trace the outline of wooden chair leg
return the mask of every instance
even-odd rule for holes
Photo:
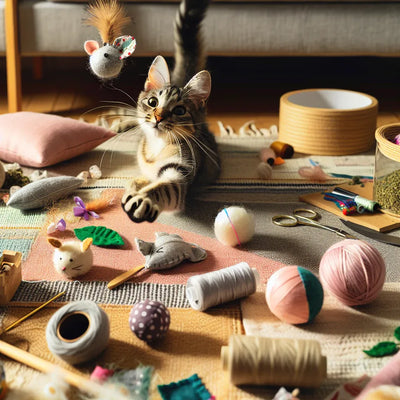
[[[8,101],[8,111],[13,112],[20,111],[22,107],[22,96],[21,73],[21,65],[18,36],[19,38],[18,21],[18,0],[6,0],[5,7],[6,46],[6,57],[7,79]]]
[[[42,80],[43,78],[43,58],[39,56],[35,56],[32,61],[33,65],[33,76],[34,80]]]

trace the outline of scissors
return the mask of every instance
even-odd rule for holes
[[[330,231],[343,238],[354,239],[359,239],[354,236],[341,229],[326,225],[321,224],[315,221],[320,218],[320,215],[316,212],[314,210],[302,208],[298,208],[293,211],[293,215],[276,215],[272,217],[272,222],[276,225],[287,227],[293,227],[299,225],[303,225],[315,227],[323,229]]]

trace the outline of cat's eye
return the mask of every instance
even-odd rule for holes
[[[158,99],[156,97],[152,97],[148,99],[148,105],[151,107],[156,107],[158,104]]]
[[[176,115],[181,116],[185,114],[186,112],[186,108],[183,106],[177,106],[173,109],[173,113]]]
[[[72,263],[73,261],[72,257],[69,261]]]

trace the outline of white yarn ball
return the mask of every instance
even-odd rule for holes
[[[254,234],[255,230],[255,222],[254,215],[248,212],[245,208],[237,206],[231,206],[220,211],[216,217],[214,225],[214,231],[217,239],[222,243],[233,247],[234,246],[250,241]]]
[[[3,165],[0,161],[0,188],[2,187],[5,181],[5,170]]]

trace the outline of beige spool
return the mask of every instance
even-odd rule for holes
[[[390,124],[379,127],[376,131],[375,136],[377,142],[379,147],[380,152],[387,157],[397,162],[400,162],[400,146],[392,142],[395,137],[400,134],[400,123],[395,124]]]
[[[305,387],[319,387],[327,375],[327,358],[321,354],[321,348],[319,342],[311,340],[272,338],[240,335],[232,335],[229,340],[229,345],[221,347],[221,358],[223,369],[229,372],[231,382],[236,385],[244,384]]]
[[[372,96],[358,92],[336,89],[309,89],[289,92],[281,96],[279,118],[279,141],[291,144],[296,152],[318,155],[346,155],[360,153],[371,149],[374,144],[374,134],[376,127],[378,108],[378,101]]]

